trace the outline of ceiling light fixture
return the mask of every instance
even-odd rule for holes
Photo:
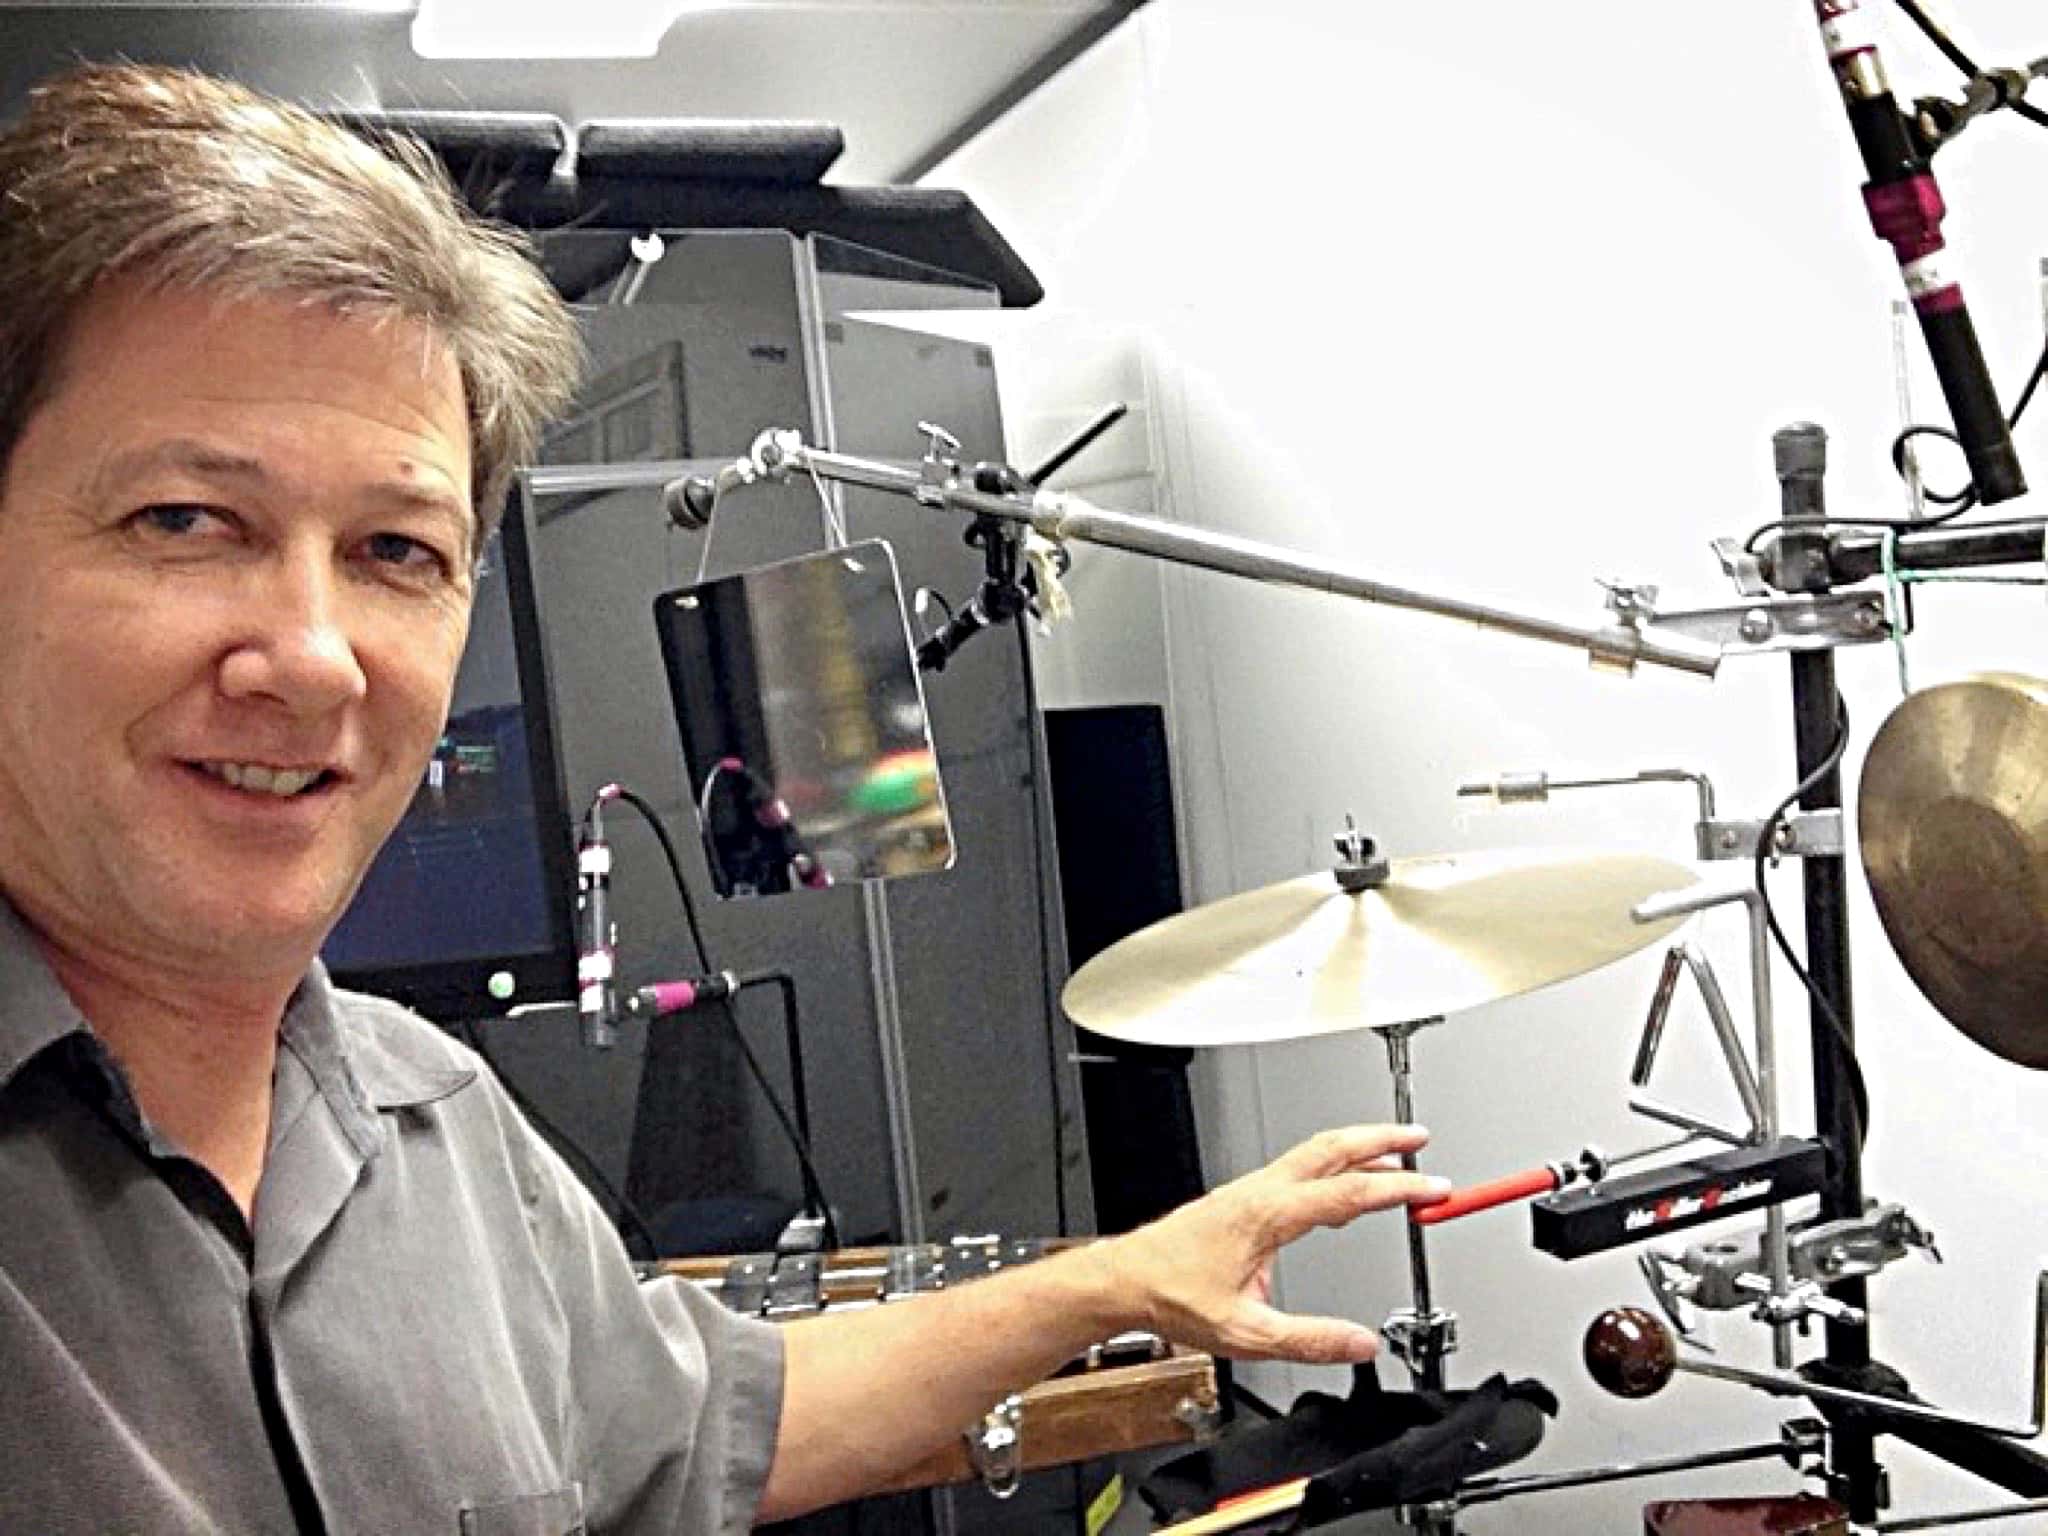
[[[722,8],[719,0],[420,0],[411,31],[414,50],[424,58],[518,59],[651,58],[672,22],[682,13]]]

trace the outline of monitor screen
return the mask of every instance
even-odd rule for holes
[[[551,720],[522,506],[516,496],[480,564],[469,640],[457,675],[449,719],[412,804],[368,871],[353,903],[329,938],[322,956],[339,984],[397,998],[430,1017],[444,1021],[492,1016],[522,1004],[574,998],[573,869],[572,834]]]

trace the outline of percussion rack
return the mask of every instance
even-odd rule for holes
[[[684,528],[703,528],[727,493],[745,485],[803,477],[901,495],[925,506],[1065,542],[1097,544],[1218,573],[1425,612],[1584,651],[1594,665],[1627,673],[1644,664],[1711,678],[1725,658],[1777,654],[1788,656],[1795,765],[1804,788],[1775,851],[1800,857],[1811,994],[1809,1005],[1816,1135],[1827,1151],[1818,1221],[1854,1225],[1867,1221],[1854,1078],[1847,872],[1842,839],[1805,836],[1804,828],[1838,826],[1844,809],[1837,750],[1842,732],[1834,653],[1838,647],[1889,642],[1894,628],[1884,595],[1860,586],[1882,571],[1933,572],[2043,561],[2048,518],[1880,535],[1827,518],[1821,491],[1827,438],[1819,426],[1798,422],[1772,437],[1783,515],[1776,541],[1762,558],[1728,539],[1714,545],[1742,601],[1726,607],[1663,611],[1654,586],[1609,585],[1605,626],[1574,625],[1378,582],[1363,572],[1266,544],[1108,510],[1029,486],[991,492],[989,473],[964,470],[947,455],[956,443],[938,428],[924,427],[931,447],[917,464],[868,460],[811,447],[795,431],[772,428],[759,434],[747,455],[710,473],[673,478],[662,485],[667,513]],[[1889,1415],[1878,1403],[1905,1392],[1904,1382],[1872,1357],[1865,1276],[1895,1254],[1823,1287],[1824,1354],[1805,1369],[1834,1398],[1827,1475],[1831,1490],[1860,1522],[1874,1521],[1889,1496],[1875,1441],[1893,1434],[2025,1498],[2048,1497],[2048,1458],[1957,1416],[1913,1408]],[[1441,1356],[1456,1344],[1422,1303],[1416,1360],[1428,1385],[1441,1385]],[[1718,828],[1715,857],[1753,851],[1763,825],[1703,820],[1701,837]],[[1382,1031],[1398,1079],[1408,1033]]]

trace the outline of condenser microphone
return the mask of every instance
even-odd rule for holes
[[[1958,281],[1946,266],[1946,247],[1939,229],[1946,210],[1939,188],[1891,91],[1869,22],[1855,0],[1814,0],[1824,45],[1847,107],[1851,127],[1869,179],[1862,191],[1874,231],[1892,247],[1922,329],[1936,375],[1969,467],[1977,500],[1988,505],[2024,494],[2026,482]]]
[[[620,1012],[616,982],[615,929],[607,909],[612,853],[604,838],[600,806],[617,788],[608,784],[593,802],[577,846],[578,1008],[583,1045],[604,1050],[616,1045]]]

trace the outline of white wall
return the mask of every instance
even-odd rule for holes
[[[1093,497],[1367,564],[1389,580],[1588,622],[1599,618],[1598,575],[1656,580],[1672,603],[1732,601],[1706,545],[1776,515],[1768,434],[1802,416],[1829,427],[1834,508],[1892,514],[1900,499],[1883,456],[1895,423],[1888,310],[1898,279],[1862,218],[1853,148],[1803,3],[1361,5],[1340,0],[1174,0],[1148,9],[931,178],[967,189],[1040,271],[1052,298],[996,331],[1014,450],[1028,460],[1111,389],[1141,391],[1142,423]],[[1691,804],[1678,790],[1583,798],[1518,812],[1474,810],[1451,793],[1465,775],[1506,768],[1621,770],[1672,763],[1712,772],[1729,813],[1760,815],[1793,778],[1783,661],[1732,662],[1721,679],[1595,677],[1576,656],[1443,623],[1082,551],[1073,584],[1085,617],[1044,651],[1052,703],[1166,697],[1174,710],[1193,898],[1207,901],[1327,864],[1327,833],[1348,809],[1398,853],[1593,843],[1686,855]],[[1931,1398],[1992,1417],[2024,1416],[2027,1311],[2048,1213],[2036,1171],[2048,1146],[2048,1084],[1981,1051],[1941,1021],[1904,977],[1864,899],[1859,872],[1855,960],[1861,1035],[1876,1111],[1866,1184],[1876,1197],[1906,1200],[1941,1239],[1948,1267],[1900,1266],[1878,1282],[1877,1348]],[[1427,1164],[1463,1182],[1568,1153],[1591,1139],[1615,1150],[1653,1139],[1622,1110],[1624,1075],[1658,961],[1651,953],[1587,979],[1457,1018],[1418,1040],[1420,1114],[1437,1135]],[[1686,1380],[1646,1405],[1603,1398],[1577,1366],[1580,1332],[1601,1307],[1644,1298],[1627,1253],[1562,1265],[1529,1249],[1521,1214],[1466,1221],[1435,1242],[1439,1293],[1464,1319],[1455,1376],[1538,1373],[1567,1399],[1538,1467],[1682,1452],[1770,1433],[1775,1406],[1738,1388]],[[2003,120],[1979,126],[1941,162],[1953,238],[1995,374],[2009,398],[2039,342],[2035,263],[2048,249],[2048,134]],[[1377,1040],[1352,1036],[1206,1058],[1211,1165],[1241,1169],[1318,1125],[1390,1113]],[[1970,588],[1927,592],[1912,649],[1917,684],[1992,666],[2048,669],[2048,621],[2039,592]],[[1285,1302],[1377,1320],[1404,1298],[1399,1224],[1386,1220],[1303,1244],[1281,1267]],[[1769,1466],[1474,1511],[1473,1532],[1628,1532],[1645,1497],[1789,1486]],[[1977,0],[1964,35],[1988,58],[2017,62],[2048,51],[2048,24],[2027,0]],[[1899,697],[1890,653],[1847,652],[1841,672],[1862,743]],[[1990,1492],[1901,1450],[1892,1461],[1901,1512],[1985,1501]],[[1794,1129],[1807,1128],[1804,1012],[1780,974]],[[1890,63],[1910,94],[1950,86],[1945,65],[1891,27]],[[1719,1107],[1705,1052],[1690,1040],[1666,1063],[1669,1094]],[[1740,924],[1706,930],[1729,991],[1743,994]],[[1765,1364],[1761,1334],[1722,1318],[1723,1358]],[[2039,420],[2020,435],[2036,480],[2048,484]],[[1269,1371],[1258,1380],[1278,1396],[1329,1377]]]

